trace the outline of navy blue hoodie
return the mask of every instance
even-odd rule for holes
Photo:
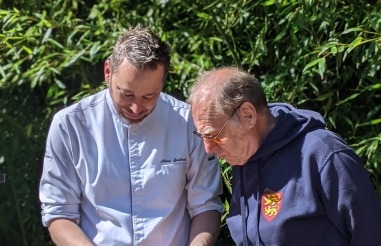
[[[271,113],[278,119],[276,125],[264,141],[256,153],[242,166],[234,166],[232,172],[233,177],[232,181],[233,191],[227,223],[232,236],[237,245],[282,245],[291,246],[308,245],[330,246],[351,245],[372,246],[381,245],[381,202],[360,159],[348,145],[337,135],[326,129],[324,121],[320,114],[312,111],[297,109],[287,104],[270,104]]]

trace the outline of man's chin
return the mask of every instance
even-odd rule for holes
[[[128,115],[123,115],[121,116],[131,124],[136,124],[141,122],[147,115],[144,115],[140,117],[132,117]]]
[[[125,118],[130,124],[136,124],[141,122],[144,118],[145,117],[137,119]]]
[[[233,166],[241,166],[247,163],[245,162],[247,161],[240,160],[234,159],[236,160],[230,160],[230,161],[227,159],[224,160],[230,165]]]

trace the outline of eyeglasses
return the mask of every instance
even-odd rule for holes
[[[229,118],[225,123],[218,133],[214,137],[209,135],[205,135],[200,132],[196,130],[193,131],[194,134],[199,137],[211,142],[218,144],[222,143],[222,140],[218,138],[222,133],[225,128],[232,118],[237,110],[241,107],[242,104],[239,105],[239,106],[235,108],[233,112]]]

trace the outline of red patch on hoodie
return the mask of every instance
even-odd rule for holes
[[[262,195],[261,202],[261,211],[263,216],[267,221],[271,222],[279,213],[281,209],[283,192],[276,192],[268,191],[268,192]]]

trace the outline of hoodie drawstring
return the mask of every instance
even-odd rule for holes
[[[245,205],[244,192],[244,186],[243,171],[243,167],[241,166],[239,167],[240,173],[240,193],[241,191],[240,198],[240,206],[242,222],[242,230],[243,242],[243,246],[248,246],[247,230],[246,215]]]

